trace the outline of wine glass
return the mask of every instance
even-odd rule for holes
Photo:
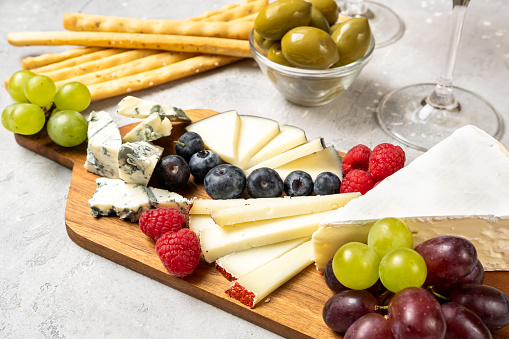
[[[405,30],[405,25],[401,18],[393,11],[389,8],[379,3],[370,1],[358,0],[346,0],[340,6],[341,14],[352,17],[357,17],[362,16],[368,19],[372,32],[376,42],[376,47],[383,47],[395,42],[401,38]]]
[[[380,102],[377,108],[378,120],[385,131],[404,144],[418,150],[425,151],[449,135],[458,128],[467,125],[475,125],[496,138],[500,137],[504,130],[504,123],[498,112],[484,99],[476,93],[452,85],[452,78],[456,57],[457,48],[459,43],[466,10],[470,0],[453,0],[452,19],[446,62],[438,83],[424,83],[407,86],[388,93]]]

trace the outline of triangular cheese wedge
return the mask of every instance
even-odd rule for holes
[[[453,235],[465,237],[475,245],[479,259],[488,271],[509,269],[509,153],[502,145],[486,133],[472,125],[461,128],[399,171],[387,178],[366,194],[349,202],[346,206],[340,208],[322,221],[319,230],[313,234],[313,244],[317,269],[323,269],[339,247],[348,242],[355,241],[365,242],[370,227],[376,220],[386,217],[397,217],[403,219],[414,233],[414,246],[430,238],[442,235]]]

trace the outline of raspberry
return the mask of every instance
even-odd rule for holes
[[[375,185],[375,181],[372,177],[371,174],[365,171],[357,169],[353,169],[344,177],[340,189],[340,193],[344,193],[359,192],[362,194],[364,194],[370,190]]]
[[[348,151],[344,158],[342,162],[342,166],[343,174],[346,175],[353,169],[358,169],[366,171],[368,170],[369,161],[369,157],[371,153],[371,149],[363,144],[358,144],[360,145],[355,146]]]
[[[156,245],[156,252],[165,267],[170,274],[177,277],[184,277],[192,273],[199,263],[200,257],[200,246],[198,237],[196,233],[186,228],[183,228],[176,232],[170,232],[166,233],[157,240]]]
[[[387,143],[383,143],[376,146],[371,153],[369,160],[369,166],[368,171],[376,181],[380,181],[404,167],[405,161],[405,153],[401,147]]]
[[[140,228],[144,234],[156,241],[164,234],[168,232],[175,232],[186,226],[186,220],[184,215],[178,209],[170,208],[157,208],[155,209],[150,209],[142,213],[139,220]]]

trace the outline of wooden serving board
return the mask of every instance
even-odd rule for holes
[[[327,287],[322,274],[311,265],[276,291],[270,294],[268,298],[251,309],[228,297],[225,293],[230,283],[210,264],[201,262],[193,274],[183,279],[176,278],[168,274],[155,252],[155,243],[141,232],[137,223],[121,220],[117,217],[108,217],[94,218],[90,213],[88,202],[97,187],[95,181],[98,177],[84,169],[86,154],[86,143],[74,148],[61,147],[52,142],[45,132],[32,136],[15,135],[16,141],[22,146],[55,161],[72,170],[72,175],[65,213],[65,222],[68,235],[79,246],[167,285],[287,338],[341,338],[341,335],[330,330],[324,323],[322,317],[322,307],[333,294]],[[509,294],[509,272],[488,272],[484,283],[496,287]],[[174,143],[185,131],[186,123],[173,123],[172,136],[155,141],[162,146],[166,146],[164,155],[174,152]],[[186,188],[177,192],[189,198],[197,197],[208,198],[202,186],[194,184],[192,178]],[[217,113],[209,110],[197,109],[185,111],[194,122]],[[494,334],[494,338],[509,338],[509,326]],[[121,134],[125,136],[136,124],[120,127]]]

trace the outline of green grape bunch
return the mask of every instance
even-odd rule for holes
[[[31,135],[39,133],[46,124],[48,135],[51,140],[60,146],[67,147],[77,146],[86,140],[88,124],[86,120],[80,112],[84,111],[89,105],[91,101],[91,95],[89,90],[84,84],[77,82],[69,82],[57,89],[53,80],[45,75],[39,75],[27,70],[22,70],[15,73],[10,77],[7,88],[10,95],[16,102],[4,108],[1,117],[2,126],[9,131],[24,135]]]

